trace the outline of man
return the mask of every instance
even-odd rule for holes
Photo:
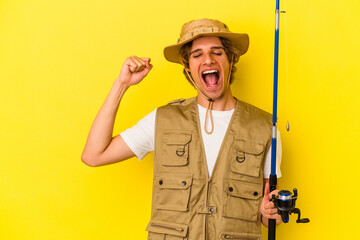
[[[112,137],[113,127],[119,104],[125,92],[130,86],[140,83],[152,68],[149,58],[130,57],[126,59],[119,75],[93,123],[82,157],[83,162],[90,166],[99,166],[118,162],[136,156],[141,160],[149,151],[155,151],[152,214],[148,227],[149,239],[186,239],[190,240],[209,239],[261,239],[261,221],[266,227],[269,218],[274,218],[280,224],[281,219],[269,198],[278,191],[269,193],[268,179],[269,173],[269,150],[271,142],[271,115],[255,107],[237,100],[233,97],[230,86],[238,57],[247,51],[249,42],[248,35],[230,32],[226,25],[216,20],[202,19],[184,24],[177,44],[165,48],[164,53],[166,60],[184,65],[184,75],[199,92],[196,98],[174,101],[165,106],[159,108],[147,116],[136,125],[117,136]]]

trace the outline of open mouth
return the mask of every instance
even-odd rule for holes
[[[205,83],[208,87],[213,87],[217,85],[219,81],[219,74],[217,70],[207,70],[209,71],[204,71],[202,74],[202,78]]]

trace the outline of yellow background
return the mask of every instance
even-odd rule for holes
[[[198,0],[140,0],[136,1],[108,0],[101,1],[89,0],[0,0],[0,189],[0,239],[8,240],[57,239],[146,239],[145,229],[150,216],[152,169],[152,153],[140,162],[134,158],[120,164],[97,168],[86,167],[79,159],[91,124],[120,69],[125,58],[130,55],[151,57],[154,68],[143,83],[128,90],[120,107],[122,118],[117,118],[114,135],[131,126],[146,114],[173,99],[192,96],[196,93],[183,77],[180,66],[166,62],[162,54],[163,47],[175,43],[183,22],[203,17],[221,19],[235,32],[247,32],[250,36],[250,50],[240,60],[236,80],[232,87],[235,96],[271,112],[272,104],[274,18],[275,0]],[[281,16],[280,37],[279,128],[282,133],[283,151],[282,177],[278,185],[284,189],[298,188],[299,194],[297,205],[312,223],[302,225],[295,223],[295,216],[291,216],[289,224],[282,224],[277,231],[277,239],[354,239],[358,234],[359,209],[358,205],[359,155],[360,31],[360,2],[356,0],[334,1],[330,0],[281,1],[282,8],[288,12]],[[288,119],[290,123],[290,132],[284,130]]]

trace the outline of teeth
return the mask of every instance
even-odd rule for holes
[[[208,70],[210,71],[205,71],[201,74],[208,74],[213,73],[217,73],[217,70]]]

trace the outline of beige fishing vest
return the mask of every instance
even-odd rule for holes
[[[271,115],[255,107],[237,100],[236,106],[217,158],[211,177],[209,177],[202,139],[196,97],[191,99],[175,101],[166,106],[158,108],[156,116],[155,136],[154,175],[151,220],[147,228],[149,240],[194,240],[237,239],[261,239],[261,221],[260,206],[263,194],[263,170],[264,158],[271,142]]]

